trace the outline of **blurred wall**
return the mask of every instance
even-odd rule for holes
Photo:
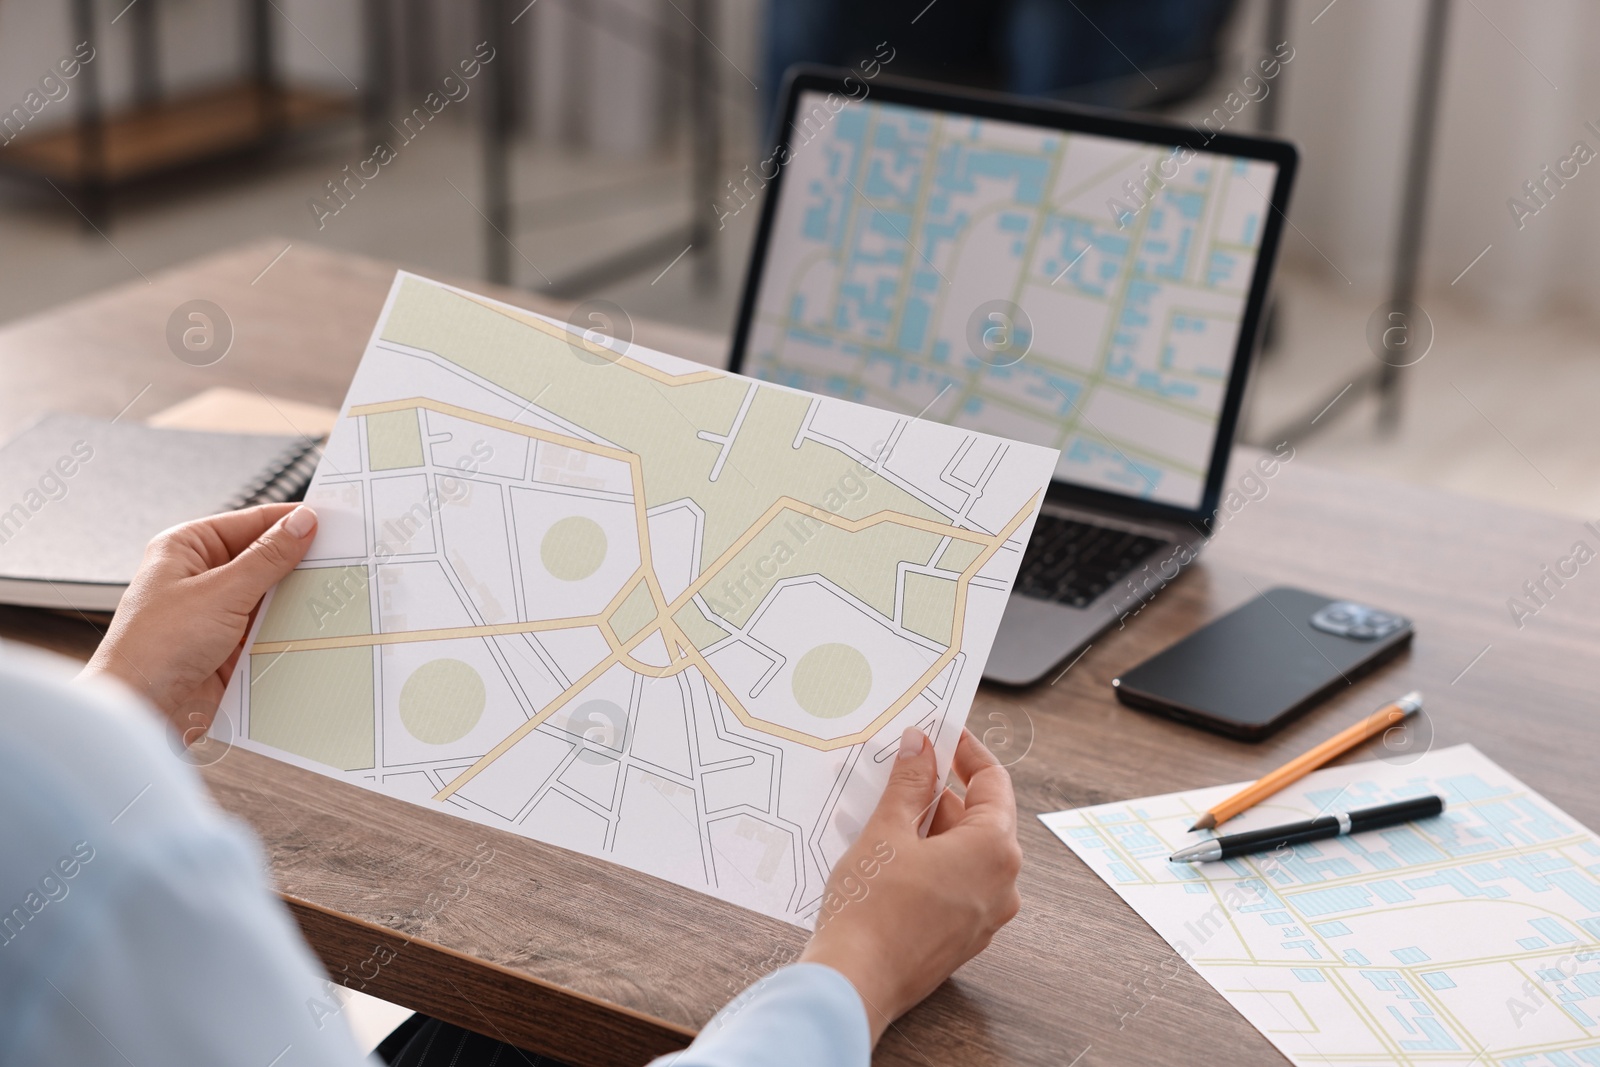
[[[1511,320],[1572,308],[1600,315],[1595,293],[1600,279],[1600,133],[1583,126],[1590,119],[1600,128],[1600,69],[1589,55],[1600,31],[1600,5],[1580,0],[1453,0],[1447,37],[1441,108],[1427,221],[1424,289],[1449,291]],[[1425,5],[1416,0],[1292,0],[1288,36],[1297,53],[1281,85],[1284,132],[1303,147],[1303,165],[1291,216],[1301,232],[1286,239],[1287,255],[1338,285],[1364,296],[1380,292],[1388,281]],[[1598,155],[1560,188],[1550,180],[1544,207],[1528,197],[1522,183],[1542,179],[1541,167],[1556,167],[1580,140]],[[1256,0],[1239,35],[1242,55],[1259,47],[1262,3]],[[1507,204],[1514,197],[1540,210],[1518,223]],[[1455,278],[1488,246],[1491,250],[1452,287]]]
[[[721,0],[712,4],[708,25],[698,27],[688,21],[695,7],[687,0],[540,0],[522,21],[525,45],[535,58],[522,87],[533,131],[543,141],[593,149],[605,155],[635,156],[671,143],[684,127],[688,96],[686,48],[703,29],[714,45],[711,57],[723,126],[741,142],[757,124],[755,116],[763,6],[759,0]]]

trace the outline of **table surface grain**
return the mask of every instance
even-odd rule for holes
[[[1199,562],[1122,627],[1107,632],[1056,682],[1022,690],[982,687],[968,723],[1012,765],[1025,855],[1021,912],[988,949],[890,1030],[875,1056],[879,1064],[1082,1064],[1164,1063],[1198,1042],[1241,1064],[1282,1062],[1274,1047],[1189,968],[1161,970],[1176,954],[1033,817],[1041,812],[1256,777],[1413,687],[1426,693],[1425,744],[1470,742],[1583,822],[1600,824],[1600,798],[1590,782],[1596,738],[1593,657],[1600,644],[1600,577],[1581,570],[1519,627],[1507,603],[1589,532],[1577,521],[1319,469],[1291,458],[1228,519]],[[802,930],[611,864],[403,803],[237,749],[203,771],[220,804],[249,822],[263,840],[278,887],[336,981],[581,1065],[637,1063],[682,1044],[735,992],[799,952]],[[139,418],[215,384],[336,407],[359,359],[393,275],[393,265],[297,245],[257,279],[287,242],[268,241],[239,248],[0,329],[0,437],[51,408],[110,417],[138,398],[126,417]],[[1415,619],[1413,649],[1261,744],[1238,743],[1119,706],[1109,679],[1193,629],[1275,584],[1292,584],[1397,610]],[[181,302],[209,298],[230,316],[236,336],[228,356],[209,368],[188,367],[167,350],[166,319]],[[86,657],[99,635],[87,622],[42,612],[0,608],[0,635]],[[724,356],[716,336],[637,321],[638,342],[713,364]],[[514,303],[559,315],[566,308],[528,294],[473,287]],[[1346,759],[1383,757],[1376,741]]]

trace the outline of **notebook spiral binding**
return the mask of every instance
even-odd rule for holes
[[[306,437],[290,446],[268,465],[258,477],[244,487],[224,505],[224,510],[235,510],[260,504],[302,500],[319,460],[322,438]]]

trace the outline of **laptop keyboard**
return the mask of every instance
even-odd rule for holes
[[[1021,594],[1083,608],[1128,574],[1133,568],[1170,542],[1046,513],[1040,513],[1023,559],[1015,588]]]

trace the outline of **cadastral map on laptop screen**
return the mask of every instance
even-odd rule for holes
[[[1190,508],[1199,506],[1277,171],[1276,164],[1201,152],[1182,158],[1170,147],[867,101],[830,113],[820,93],[805,93],[800,101],[746,346],[745,372],[770,380],[1061,449],[1058,478],[1089,487]]]
[[[904,727],[923,727],[948,767],[1055,461],[1054,451],[757,382],[590,333],[403,273],[398,276],[306,497],[321,519],[306,561],[266,601],[211,735],[427,807],[618,862],[795,923],[814,918],[828,872],[875,807]]]
[[[1380,760],[1323,768],[1224,826],[1230,834],[1434,793],[1446,800],[1443,816],[1400,826],[1193,866],[1167,861],[1174,849],[1203,839],[1187,830],[1198,815],[1239,788],[1219,786],[1038,816],[1042,822],[1133,908],[1206,980],[1295,1064],[1569,1067],[1600,1063],[1600,838],[1472,747],[1466,743],[1393,763]],[[1127,1027],[1183,963],[1174,958],[1128,983],[1122,1025]]]

